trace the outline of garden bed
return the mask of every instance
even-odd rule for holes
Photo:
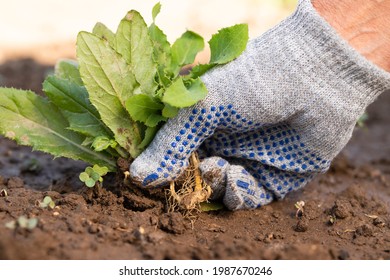
[[[197,213],[195,218],[189,219],[178,213],[167,213],[164,191],[151,193],[117,184],[117,177],[104,182],[105,188],[98,192],[84,187],[77,177],[85,168],[84,163],[61,158],[53,160],[51,156],[22,147],[7,139],[0,138],[0,190],[5,189],[7,195],[0,198],[0,259],[390,259],[390,117],[388,110],[390,103],[390,94],[385,93],[368,109],[369,119],[364,128],[355,131],[353,138],[333,164],[329,172],[317,178],[302,190],[290,194],[283,200],[255,210],[231,212],[226,210]],[[39,92],[44,76],[51,71],[52,67],[40,64],[31,59],[17,59],[0,64],[0,82],[2,86],[30,89]],[[38,225],[30,230],[22,228],[10,229],[5,225],[23,215],[29,218],[38,218]],[[39,203],[47,194],[57,203],[54,209],[40,208]],[[305,205],[301,214],[294,205],[298,201],[304,201]]]

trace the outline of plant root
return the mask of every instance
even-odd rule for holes
[[[197,154],[193,153],[190,158],[190,162],[189,166],[185,172],[183,180],[171,182],[170,187],[167,191],[167,196],[168,212],[182,212],[184,216],[191,217],[194,212],[200,212],[200,204],[203,202],[207,202],[211,195],[212,190],[202,179],[199,168],[199,160]]]

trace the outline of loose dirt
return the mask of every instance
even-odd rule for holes
[[[390,93],[385,93],[367,110],[370,117],[365,128],[356,130],[351,141],[333,164],[329,172],[317,178],[302,190],[290,194],[283,200],[255,210],[231,212],[226,210],[198,213],[196,218],[189,220],[179,213],[167,213],[166,200],[163,190],[151,193],[117,184],[118,178],[113,177],[106,180],[103,189],[93,191],[83,187],[77,176],[85,167],[85,163],[59,158],[54,160],[48,155],[20,146],[9,140],[0,137],[0,259],[390,259],[390,117],[388,110],[390,103]],[[30,59],[19,59],[6,62],[0,66],[0,85],[40,91],[42,79],[53,69],[50,65],[41,65]],[[23,228],[9,229],[5,224],[22,216],[38,219],[38,225],[30,230]],[[40,207],[39,203],[47,194],[57,203],[54,209]],[[294,205],[299,201],[305,201],[303,211],[298,211]]]

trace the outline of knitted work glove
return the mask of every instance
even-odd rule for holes
[[[198,150],[204,159],[200,166],[204,179],[212,186],[214,199],[223,199],[224,203],[230,210],[255,208],[281,198],[291,191],[301,188],[316,174],[325,172],[333,159],[349,140],[357,120],[371,102],[381,93],[390,88],[390,74],[371,63],[353,49],[317,14],[309,0],[301,0],[295,13],[260,37],[250,42],[245,52],[233,62],[210,71],[201,78],[210,92],[205,99],[193,107],[181,110],[177,117],[169,120],[158,133],[151,145],[131,164],[130,173],[133,179],[144,187],[155,187],[176,179],[188,165],[188,158],[193,151]]]

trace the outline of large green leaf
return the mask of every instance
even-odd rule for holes
[[[131,119],[125,108],[125,103],[128,98],[133,95],[133,91],[137,84],[129,66],[124,59],[103,40],[93,34],[85,32],[80,32],[78,36],[77,45],[77,54],[80,65],[80,71],[82,79],[89,93],[91,103],[97,108],[103,122],[111,129],[115,136],[115,140],[134,158],[139,155],[141,151],[137,148],[142,139],[142,127]]]
[[[98,22],[94,27],[92,33],[99,37],[100,38],[107,41],[112,48],[115,48],[116,44],[116,40],[115,35],[111,30],[102,23]]]
[[[248,26],[245,24],[240,24],[230,27],[219,30],[217,34],[213,35],[209,42],[210,48],[211,53],[210,64],[223,64],[227,63],[231,61],[240,55],[245,49],[247,44],[248,38]]]
[[[63,79],[54,76],[50,76],[43,82],[43,90],[49,98],[57,107],[61,109],[63,113],[67,118],[70,124],[69,128],[85,135],[94,137],[103,136],[112,138],[113,136],[111,132],[101,120],[98,112],[94,106],[90,103],[88,93],[84,87]]]
[[[94,164],[98,164],[102,166],[107,166],[111,171],[115,170],[116,166],[115,162],[108,156],[104,153],[98,153],[82,145],[84,137],[68,129],[69,123],[56,106],[43,97],[37,95],[30,91],[26,91],[9,88],[0,88],[0,133],[11,139],[16,140],[19,144],[32,146],[34,149],[49,153],[57,157],[61,156],[84,161]]]
[[[157,66],[153,58],[153,45],[149,35],[148,28],[141,15],[137,11],[131,10],[121,22],[118,28],[116,36],[116,49],[119,54],[121,54],[126,61],[132,68],[134,74],[141,87],[143,93],[154,95],[157,85],[155,81]]]
[[[176,81],[173,82],[171,86],[167,88],[162,99],[163,102],[168,104],[171,106],[181,108],[188,107],[193,105],[204,98],[207,94],[207,90],[200,78],[193,80],[187,81],[187,85],[184,84],[183,80],[180,76]]]
[[[191,31],[186,31],[181,37],[176,40],[172,46],[172,64],[171,68],[173,73],[176,74],[179,72],[181,66],[193,63],[197,54],[204,48],[204,42],[203,38],[199,35]]]

